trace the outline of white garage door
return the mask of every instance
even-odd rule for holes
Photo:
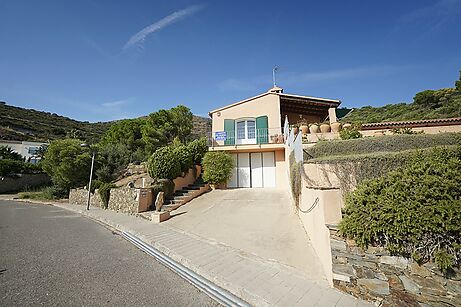
[[[260,152],[258,153],[244,153],[232,154],[234,162],[234,168],[232,176],[228,184],[229,187],[276,187],[275,170],[275,152]]]

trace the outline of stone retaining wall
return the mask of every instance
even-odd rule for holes
[[[13,177],[0,177],[0,193],[15,192],[23,190],[26,188],[31,188],[44,185],[50,183],[51,181],[50,177],[46,174],[43,173],[39,174],[19,174]]]
[[[110,190],[110,196],[108,205],[108,209],[120,212],[133,214],[138,213],[139,201],[139,197],[140,189],[138,189],[127,187],[122,187],[116,188]]]
[[[409,259],[391,256],[384,248],[370,247],[366,250],[357,247],[353,240],[346,240],[338,235],[336,228],[330,226],[330,239],[333,267],[334,287],[360,298],[372,301],[381,306],[461,306],[461,273],[458,269],[453,275],[447,278],[441,273],[433,263],[427,263],[421,266]]]
[[[83,188],[78,188],[80,189],[71,189],[69,195],[69,203],[72,204],[86,206],[87,204],[88,190]],[[97,189],[94,191],[96,192],[91,194],[90,202],[90,206],[103,208],[101,198]]]

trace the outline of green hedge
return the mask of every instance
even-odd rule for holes
[[[414,149],[418,149],[441,146],[461,144],[461,133],[442,133],[440,134],[392,135],[346,140],[321,141],[312,147],[305,149],[305,159],[325,157],[326,156],[352,155],[381,152],[393,152]]]
[[[364,181],[347,197],[343,220],[340,225],[341,232],[348,237],[353,239],[361,246],[365,247],[369,245],[382,246],[389,250],[392,254],[410,257],[421,263],[433,260],[443,272],[448,273],[450,269],[461,265],[461,145],[455,149],[439,148],[424,152],[420,151],[417,155],[413,156],[406,166],[377,179]]]
[[[203,168],[203,179],[207,182],[211,184],[217,184],[226,183],[230,179],[234,165],[232,157],[228,153],[221,151],[211,151],[206,153],[204,157],[202,162]]]
[[[181,161],[177,154],[176,155],[174,151],[174,147],[166,146],[156,150],[153,155],[149,158],[148,163],[148,172],[151,177],[157,179],[168,179],[172,180],[181,175]]]

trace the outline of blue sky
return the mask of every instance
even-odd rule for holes
[[[160,109],[182,104],[189,106],[194,114],[206,115],[209,110],[264,92],[272,86],[272,67],[279,66],[278,83],[287,93],[341,99],[344,106],[354,107],[411,101],[415,93],[422,90],[452,87],[461,67],[461,0],[353,1],[162,1],[67,0],[45,1],[0,0],[0,99],[12,105],[53,112],[80,120],[101,121],[140,116]]]

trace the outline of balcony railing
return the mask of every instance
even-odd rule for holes
[[[209,140],[209,147],[230,146],[234,146],[266,144],[284,144],[285,140],[283,133],[281,128],[260,128],[249,131],[237,133],[230,131],[214,133],[212,137]]]

